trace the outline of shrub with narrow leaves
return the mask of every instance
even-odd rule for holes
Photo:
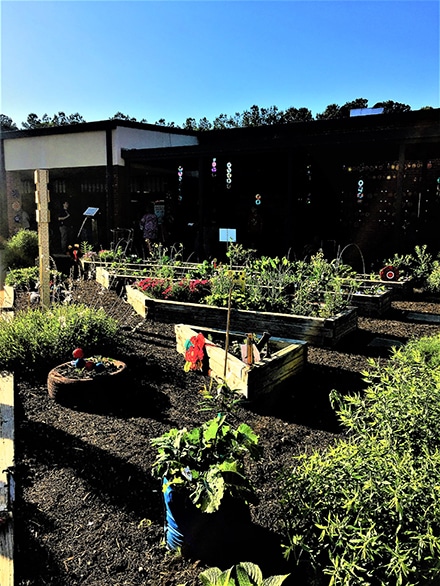
[[[112,347],[118,331],[118,323],[101,309],[95,310],[83,305],[53,305],[49,309],[39,308],[18,312],[11,321],[0,320],[0,370],[7,370],[20,372],[24,369],[46,369],[51,365],[66,361],[70,357],[72,347],[85,347],[92,353],[96,352],[101,354]]]
[[[313,575],[313,585],[388,585],[422,586],[440,583],[440,391],[440,336],[412,341],[394,352],[389,362],[385,365],[370,361],[371,371],[363,373],[369,386],[363,394],[344,397],[332,393],[333,404],[338,407],[337,414],[347,433],[326,451],[300,456],[284,477],[282,489],[287,535],[285,546],[286,555],[305,565]]]

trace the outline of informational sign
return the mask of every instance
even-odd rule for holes
[[[99,208],[95,207],[88,207],[85,211],[83,215],[89,217],[93,217],[99,212]]]
[[[236,242],[236,229],[223,228],[219,228],[219,241],[222,242]]]
[[[163,222],[164,217],[165,213],[165,204],[163,200],[159,201],[154,202],[154,212],[158,219],[158,222],[160,226]]]

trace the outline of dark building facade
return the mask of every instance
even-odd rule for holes
[[[98,202],[104,216],[101,220],[100,246],[108,245],[110,227],[118,226],[136,226],[148,200],[154,201],[164,215],[164,236],[166,243],[184,242],[186,254],[199,259],[223,255],[225,243],[219,241],[219,228],[235,229],[238,243],[255,246],[263,254],[302,258],[306,252],[322,248],[330,258],[345,250],[343,259],[358,262],[360,249],[367,269],[394,254],[412,251],[415,244],[427,244],[435,253],[439,251],[440,189],[440,109],[429,109],[399,114],[382,114],[272,126],[207,131],[194,133],[168,128],[119,121],[111,132],[131,133],[131,140],[113,140],[111,164],[103,165],[69,167],[68,162],[50,171],[54,190],[61,186],[75,198],[79,208]],[[258,231],[254,232],[250,217],[253,212],[258,216]],[[87,133],[90,125],[81,123],[75,132]],[[7,140],[18,139],[19,132],[6,134]],[[20,171],[5,167],[6,176]],[[20,182],[30,170],[22,169]],[[96,123],[105,129],[109,123]],[[12,205],[10,192],[6,205]],[[139,133],[146,137],[143,145]]]

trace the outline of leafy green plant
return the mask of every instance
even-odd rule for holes
[[[404,585],[411,586],[439,583],[440,575],[440,531],[438,523],[440,506],[440,336],[410,341],[406,346],[394,351],[389,363],[384,365],[372,360],[368,372],[363,373],[368,386],[364,394],[342,397],[334,391],[331,398],[345,432],[344,436],[326,451],[300,456],[284,477],[282,490],[288,539],[285,545],[286,557],[291,556],[314,571],[314,584],[330,584],[348,586],[352,584]]]
[[[245,310],[281,312],[308,316],[329,317],[348,308],[352,293],[358,285],[353,278],[354,271],[348,266],[335,261],[330,262],[325,259],[322,253],[318,253],[309,261],[293,262],[285,257],[279,258],[262,257],[257,259],[248,258],[246,267],[233,269],[227,265],[212,266],[205,263],[189,268],[186,275],[177,279],[177,267],[169,265],[155,265],[149,268],[150,275],[137,283],[137,287],[152,297],[198,302],[219,307],[227,307],[230,302],[232,307]],[[194,283],[204,286],[194,290]]]
[[[286,580],[289,575],[275,575],[264,579],[261,569],[257,564],[250,562],[241,562],[224,571],[216,567],[209,568],[203,571],[199,576],[202,586],[280,586]]]
[[[226,257],[229,259],[229,266],[250,266],[256,257],[258,252],[254,249],[250,249],[243,247],[243,245],[236,243],[229,243],[226,253]]]
[[[4,245],[4,258],[5,266],[9,269],[31,267],[36,265],[36,260],[38,257],[38,233],[30,230],[22,229],[6,241]]]
[[[47,369],[48,365],[64,362],[70,356],[71,348],[79,345],[87,348],[92,353],[101,353],[113,348],[115,337],[118,331],[118,323],[101,309],[96,310],[80,305],[59,305],[55,304],[48,309],[40,308],[17,312],[11,321],[0,320],[0,369],[19,372],[28,369]]]
[[[126,260],[123,249],[119,247],[115,250],[111,250],[101,249],[98,253],[98,260],[102,262],[108,263],[117,262],[119,266],[120,263],[125,264]]]
[[[5,284],[13,287],[18,291],[37,291],[39,284],[39,267],[35,266],[30,267],[19,268],[8,271],[5,278]],[[59,284],[65,280],[65,276],[60,272],[56,270],[50,270],[50,277],[52,284],[56,283]]]
[[[428,291],[432,293],[440,293],[440,261],[434,259],[431,272],[428,276],[426,280],[425,286]]]
[[[153,476],[160,479],[166,478],[167,482],[164,486],[164,490],[171,485],[176,489],[186,491],[191,502],[204,513],[211,513],[217,511],[223,498],[227,495],[245,502],[255,502],[256,498],[253,486],[245,473],[244,463],[246,458],[258,459],[261,455],[257,434],[246,424],[242,422],[235,427],[230,421],[231,413],[219,413],[199,426],[189,430],[173,428],[159,437],[152,439],[152,444],[158,451],[152,470]]]
[[[15,287],[19,291],[32,291],[36,289],[37,284],[39,280],[39,267],[35,266],[30,267],[12,269],[7,272],[5,279],[5,284],[11,286]]]
[[[408,253],[403,255],[396,254],[392,257],[384,262],[385,265],[391,265],[398,269],[401,274],[406,277],[410,277],[414,280],[415,284],[419,284],[423,285],[432,271],[434,259],[432,254],[428,250],[427,245],[416,245],[412,253]]]
[[[408,452],[417,455],[427,449],[431,451],[440,449],[440,336],[422,338],[408,342],[404,347],[393,350],[390,360],[385,365],[371,358],[369,362],[370,370],[363,373],[367,387],[363,393],[350,395],[343,398],[333,391],[331,397],[334,407],[338,409],[338,416],[342,425],[347,429],[354,438],[359,438],[373,434],[388,441],[398,453]]]

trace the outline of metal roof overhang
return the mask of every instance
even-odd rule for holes
[[[440,145],[440,125],[436,122],[438,118],[438,110],[437,116],[419,120],[412,117],[406,118],[384,117],[372,124],[371,117],[364,118],[360,117],[347,120],[338,120],[316,121],[305,123],[295,123],[287,125],[207,131],[199,133],[200,145],[164,148],[142,149],[122,149],[122,158],[128,162],[135,162],[217,156],[224,154],[232,156],[238,154],[273,153],[286,151],[317,150],[327,148],[343,150],[348,148],[351,153],[354,148],[364,149],[370,147],[394,150],[402,145]]]

